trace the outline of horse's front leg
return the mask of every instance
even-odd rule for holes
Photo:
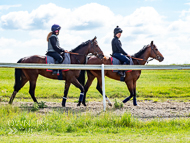
[[[130,93],[130,96],[123,100],[123,103],[125,103],[131,99],[134,95],[134,91],[133,82],[131,79],[130,81],[126,81],[127,86]]]
[[[67,96],[71,82],[67,80],[66,79],[65,84],[64,95],[62,101],[62,107],[65,107],[66,102],[67,98]]]
[[[82,103],[85,107],[86,105],[85,101],[86,97],[86,94],[93,81],[95,77],[90,71],[87,71],[87,74],[88,78],[86,83],[84,87],[85,92],[84,90],[84,95]],[[81,102],[79,101],[77,105],[78,106],[80,106]]]
[[[78,104],[80,103],[83,101],[84,93],[84,88],[77,79],[78,78],[73,77],[71,81],[71,82],[75,87],[79,88],[81,92],[79,98],[79,103],[78,102],[77,106],[81,106]]]
[[[139,106],[137,105],[136,94],[136,82],[134,82],[133,89],[134,94],[133,99],[133,105],[135,106]]]

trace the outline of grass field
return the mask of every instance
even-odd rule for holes
[[[140,78],[137,82],[137,95],[139,99],[142,98],[175,98],[175,99],[179,98],[190,99],[190,70],[163,70],[147,71],[143,70]],[[36,98],[60,98],[63,96],[64,86],[65,81],[61,81],[49,79],[39,76],[37,83],[36,92]],[[10,69],[0,68],[0,97],[10,97],[13,91],[14,81],[14,69]],[[106,84],[106,95],[111,98],[124,98],[129,96],[129,92],[125,83],[106,78],[105,80]],[[96,85],[97,83],[95,79],[92,85],[87,94],[87,99],[92,98],[102,98],[98,91],[96,89]],[[31,99],[31,98],[28,92],[29,90],[29,84],[27,83],[19,92],[15,98],[25,98]],[[78,98],[80,91],[72,85],[71,86],[68,95],[69,98]]]

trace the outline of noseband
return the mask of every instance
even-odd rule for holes
[[[155,59],[161,60],[159,59],[161,58],[154,49],[152,45],[151,44],[151,49],[154,53],[156,56],[155,58],[152,58],[152,60]]]

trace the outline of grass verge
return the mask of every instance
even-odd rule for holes
[[[150,121],[142,121],[136,118],[132,117],[130,113],[125,113],[121,116],[117,116],[109,112],[104,112],[98,115],[93,115],[89,113],[84,114],[80,113],[73,113],[69,111],[62,113],[58,111],[53,111],[55,112],[45,114],[41,114],[37,112],[33,112],[23,111],[17,107],[6,105],[8,106],[0,106],[0,141],[5,142],[17,142],[22,141],[26,142],[28,141],[33,142],[37,141],[40,142],[45,141],[49,142],[54,140],[58,142],[59,141],[81,141],[85,141],[90,142],[90,138],[92,142],[112,142],[121,141],[119,142],[132,141],[138,142],[143,141],[152,141],[159,142],[157,141],[168,142],[181,141],[186,142],[190,141],[190,119],[173,119],[169,120],[159,119],[158,118]]]

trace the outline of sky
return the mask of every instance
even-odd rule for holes
[[[86,41],[92,39],[96,36],[100,48],[101,48],[105,55],[109,56],[112,52],[111,43],[114,28],[118,25],[123,31],[122,35],[120,39],[124,50],[129,54],[132,55],[142,49],[144,45],[149,45],[152,40],[164,57],[164,61],[160,63],[155,60],[149,64],[190,64],[190,0],[116,0],[93,0],[79,0],[81,1],[73,0],[68,1],[64,0],[56,0],[52,1],[48,0],[34,0],[30,1],[20,0],[0,0],[0,62],[13,63],[17,62],[21,58],[33,55],[45,55],[47,48],[47,43],[46,38],[53,24],[58,24],[62,27],[59,35],[60,45],[64,50],[70,50],[76,47]]]

